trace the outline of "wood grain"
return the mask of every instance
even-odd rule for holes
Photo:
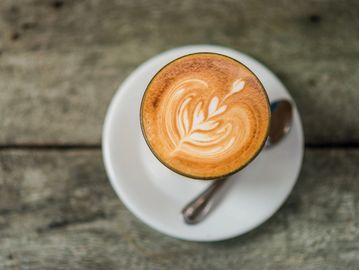
[[[356,270],[359,264],[359,186],[357,182],[359,171],[359,150],[308,150],[305,154],[303,170],[293,192],[282,208],[268,221],[257,229],[243,236],[228,241],[213,243],[195,243],[177,240],[163,235],[153,230],[135,218],[116,197],[106,178],[101,158],[101,154],[98,150],[66,151],[33,151],[8,150],[0,152],[0,269],[157,269],[277,269],[281,270],[296,269]]]
[[[359,20],[357,14],[359,2],[354,0],[336,1],[270,1],[252,0],[238,1],[232,0],[200,2],[191,0],[175,1],[115,0],[69,1],[31,0],[23,1],[1,0],[0,8],[0,144],[99,144],[102,124],[108,104],[116,88],[133,69],[148,58],[167,49],[182,45],[198,43],[218,44],[234,48],[254,56],[269,67],[282,79],[297,102],[303,119],[306,140],[309,144],[326,143],[359,143],[359,60]]]
[[[303,1],[225,0],[221,1],[167,0],[105,0],[0,0],[0,269],[20,270],[59,269],[183,269],[318,270],[357,270],[359,263],[359,149],[350,147],[359,145],[359,21],[358,16],[359,2],[354,0],[333,1],[317,0]],[[195,243],[177,240],[160,234],[138,220],[127,210],[114,193],[105,175],[99,146],[102,125],[107,107],[117,87],[133,69],[150,57],[173,47],[201,43],[223,45],[252,55],[273,70],[285,84],[297,102],[303,121],[307,145],[314,146],[307,149],[302,172],[293,192],[282,208],[267,222],[250,233],[228,241],[213,243]],[[345,145],[345,148],[319,149],[321,145]]]

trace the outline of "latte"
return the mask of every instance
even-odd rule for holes
[[[248,164],[258,153],[266,140],[270,121],[270,109],[266,92],[258,79],[246,66],[235,60],[223,55],[211,53],[198,53],[182,57],[173,61],[160,70],[148,85],[141,104],[141,124],[143,133],[148,145],[157,158],[165,165],[176,172],[192,178],[205,179],[215,179],[231,174]]]

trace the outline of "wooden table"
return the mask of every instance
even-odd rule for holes
[[[99,0],[86,1],[40,0],[0,0],[0,269],[157,269],[299,269],[346,269],[359,270],[359,5],[359,1],[295,1],[225,0],[221,1]],[[106,177],[101,156],[101,129],[107,107],[116,88],[135,67],[150,57],[167,49],[182,45],[196,43],[219,44],[243,51],[263,62],[273,70],[287,86],[297,103],[302,116],[306,139],[306,148],[303,168],[294,190],[282,208],[266,223],[248,234],[228,241],[213,243],[195,243],[177,240],[154,231],[134,217],[115,195]]]

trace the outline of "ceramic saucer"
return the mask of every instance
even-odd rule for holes
[[[181,56],[196,52],[215,52],[227,55],[240,61],[250,68],[259,78],[267,91],[270,101],[282,98],[292,99],[285,87],[273,73],[260,63],[247,55],[234,50],[217,46],[199,45],[176,48],[162,53],[150,59],[137,68],[122,84],[113,98],[108,110],[104,125],[102,142],[104,163],[111,183],[117,194],[130,211],[146,224],[163,233],[181,239],[196,241],[214,241],[228,239],[245,233],[261,224],[274,214],[288,197],[297,179],[301,166],[303,154],[303,132],[299,114],[295,107],[292,131],[280,143],[268,150],[263,150],[253,162],[240,172],[232,176],[230,181],[226,184],[221,201],[207,218],[202,222],[196,225],[188,225],[184,223],[180,211],[190,200],[209,185],[210,181],[192,180],[176,174],[165,167],[152,155],[145,142],[141,132],[139,116],[141,98],[148,83],[158,70],[171,61]]]

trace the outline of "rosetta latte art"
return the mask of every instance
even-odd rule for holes
[[[240,121],[227,121],[226,115],[231,111],[238,114],[245,113],[237,104],[238,108],[234,108],[236,105],[232,103],[227,104],[227,101],[233,96],[240,92],[245,86],[245,81],[238,79],[234,81],[231,87],[223,97],[216,95],[206,98],[206,94],[208,89],[208,83],[200,79],[187,79],[177,83],[170,90],[167,99],[166,106],[163,113],[166,132],[173,146],[172,156],[186,154],[193,156],[212,159],[217,156],[222,156],[231,149],[234,144],[238,143],[239,135],[245,132],[238,132],[238,129],[247,127]],[[243,119],[243,115],[237,116]]]
[[[247,165],[258,154],[264,143],[269,129],[270,111],[268,100],[265,90],[256,76],[245,66],[239,62],[226,56],[213,53],[197,53],[178,58],[163,67],[154,77],[148,85],[141,104],[141,127],[146,141],[150,149],[159,160],[170,169],[185,176],[198,179],[217,179],[234,172]]]

